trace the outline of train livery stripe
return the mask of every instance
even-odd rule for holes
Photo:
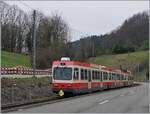
[[[53,86],[53,88],[57,88],[61,89],[65,88],[64,89],[68,88],[77,89],[88,89],[88,83],[54,83]],[[109,86],[109,87],[113,85],[113,82],[92,82],[91,84],[91,88],[103,87],[104,86]]]

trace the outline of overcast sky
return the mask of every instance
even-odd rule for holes
[[[45,15],[50,16],[52,12],[57,11],[62,14],[63,19],[67,22],[69,26],[72,30],[72,40],[76,40],[83,36],[90,35],[98,35],[107,33],[114,29],[123,23],[125,19],[129,18],[130,17],[134,14],[141,12],[145,10],[149,10],[149,1],[20,1],[4,1],[9,4],[11,4],[9,5],[15,4],[19,7],[26,12],[32,11],[31,10],[31,8],[41,10]]]

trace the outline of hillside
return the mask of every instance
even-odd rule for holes
[[[123,68],[125,68],[129,69],[133,71],[134,75],[136,75],[136,79],[139,80],[145,80],[146,76],[145,75],[147,69],[148,69],[149,53],[148,51],[139,51],[141,52],[137,52],[125,54],[108,55],[104,55],[91,58],[87,60],[87,62],[99,64],[110,67],[113,67],[120,68],[120,64]]]
[[[20,65],[28,67],[31,67],[30,61],[30,57],[26,55],[14,53],[6,52],[7,51],[2,51],[1,54],[1,67],[12,67]]]
[[[100,55],[109,54],[118,54],[130,52],[135,52],[141,50],[148,50],[149,48],[149,16],[148,12],[143,12],[136,14],[131,17],[127,19],[119,26],[106,34],[100,35],[93,35],[81,38],[80,40],[72,42],[71,48],[72,56],[74,60],[82,60],[82,61],[91,57],[96,57]]]

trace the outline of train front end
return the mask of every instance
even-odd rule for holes
[[[52,75],[53,79],[52,84],[52,88],[53,92],[61,96],[67,95],[69,94],[73,94],[74,92],[74,90],[72,86],[73,81],[72,76],[73,78],[72,74],[73,76],[73,70],[70,59],[64,58],[62,58],[61,61],[55,61],[53,62],[52,71]]]

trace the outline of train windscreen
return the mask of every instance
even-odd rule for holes
[[[63,68],[57,67],[53,69],[55,70],[54,71],[53,76],[55,80],[71,80],[72,78],[72,68],[65,68],[67,67]]]

